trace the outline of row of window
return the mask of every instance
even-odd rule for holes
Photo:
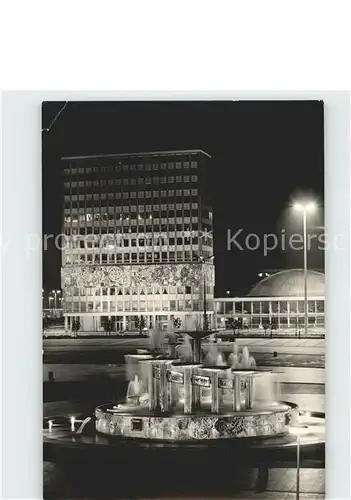
[[[177,203],[161,203],[149,204],[128,205],[123,207],[123,211],[138,212],[142,214],[145,212],[149,212],[153,210],[157,211],[161,211],[180,210],[198,209],[198,202],[179,202]],[[118,213],[122,211],[122,205],[109,205],[105,207],[95,207],[93,211],[97,212],[102,211],[113,213],[115,212]],[[85,201],[85,195],[73,195],[71,196],[65,196],[64,199],[66,203],[73,201]],[[100,199],[108,199],[105,197],[101,197],[100,195]],[[82,207],[79,211],[86,211]],[[65,212],[70,211],[66,207]]]
[[[64,304],[64,311],[68,313],[73,312],[79,313],[80,312],[114,312],[118,311],[133,312],[131,311],[140,312],[147,311],[151,312],[156,311],[193,311],[202,310],[202,302],[198,299],[187,299],[183,300],[161,300],[155,301],[149,300],[145,301],[141,300],[129,300],[124,302],[120,301],[104,301],[72,302],[66,301]],[[206,306],[209,311],[213,310],[213,301],[208,299]]]
[[[183,234],[184,231],[198,231],[198,223],[193,222],[191,226],[187,224],[191,222],[182,218],[182,222],[177,224],[170,225],[166,224],[153,223],[152,226],[139,224],[137,227],[133,222],[130,226],[128,221],[121,221],[124,223],[121,229],[121,224],[107,223],[103,222],[93,227],[65,227],[65,234],[69,236],[79,234],[83,235],[88,234],[102,235],[107,234],[121,234],[119,233],[128,234],[126,233],[134,234],[139,233],[143,234],[158,233],[179,233]],[[201,237],[205,232],[207,227],[208,234],[210,234],[212,229],[204,224],[201,232],[200,230]]]
[[[138,164],[122,164],[122,162],[118,162],[116,165],[106,166],[84,166],[76,168],[68,168],[64,169],[64,174],[67,175],[87,174],[103,172],[110,173],[115,172],[142,171],[150,171],[179,169],[184,168],[184,169],[191,168],[195,169],[198,165],[196,161],[189,162],[188,160],[184,162],[170,162]]]
[[[115,296],[124,297],[130,295],[153,295],[170,294],[174,295],[176,294],[181,295],[200,294],[200,287],[196,286],[186,286],[182,285],[178,286],[170,286],[149,285],[145,287],[105,287],[99,288],[87,287],[67,287],[65,290],[65,297],[71,296],[75,297],[82,296]],[[207,285],[206,290],[209,294],[213,292],[213,288]]]
[[[239,325],[242,318],[242,326],[248,328],[260,329],[265,327],[270,328],[273,324],[277,330],[281,329],[290,328],[295,328],[301,330],[304,326],[304,314],[296,315],[284,315],[270,316],[254,316],[244,317],[239,319]],[[324,314],[309,314],[308,323],[310,327],[320,327],[324,326]]]
[[[138,192],[131,191],[108,193],[92,193],[80,194],[77,199],[82,201],[87,200],[99,200],[112,199],[110,200],[119,199],[136,199],[163,198],[168,199],[177,196],[177,197],[198,196],[198,189],[178,189],[176,190],[172,190],[136,191]],[[73,201],[73,198],[66,195],[65,200],[68,201]]]
[[[198,209],[186,209],[182,210],[161,210],[150,212],[138,212],[124,210],[124,219],[126,215],[132,219],[145,220],[156,218],[161,218],[170,219],[176,217],[190,217],[191,215],[196,216],[198,215]],[[79,215],[75,212],[71,211],[72,217],[71,215],[65,216],[65,222],[72,222],[70,221],[78,222],[78,220],[72,220],[75,218],[82,222],[86,221],[88,222],[104,220],[110,220],[121,219],[123,216],[120,210],[114,210],[113,206],[108,212],[98,211],[94,212],[82,213]],[[68,210],[64,211],[68,213]]]
[[[164,184],[198,182],[198,176],[196,175],[189,176],[185,175],[183,176],[146,177],[132,178],[126,178],[90,180],[85,180],[66,182],[64,184],[65,189],[80,187],[96,187],[111,186],[115,185],[117,186],[142,185],[146,184],[147,185],[156,184],[154,185]]]
[[[178,245],[180,246],[193,244],[192,245],[198,244],[198,236],[193,236],[190,232],[190,235],[185,234],[178,238],[172,237],[168,237],[162,234],[148,237],[146,238],[142,236],[134,238],[126,238],[121,235],[111,236],[107,236],[103,238],[91,239],[95,237],[89,237],[79,240],[75,238],[71,240],[66,240],[65,249],[101,249],[105,248],[112,249],[118,248],[141,247],[166,246],[174,246]]]
[[[237,303],[229,302],[219,302],[216,304],[217,312],[221,314],[249,314],[253,315],[268,314],[287,314],[289,310],[292,313],[304,313],[304,299],[300,301],[293,300],[291,301],[269,301],[241,302]],[[315,301],[313,300],[308,301],[308,312],[312,313],[317,312],[324,312],[324,301],[320,300]]]
[[[65,223],[69,224],[72,223],[92,223],[92,221],[97,222],[112,222],[108,225],[127,225],[142,225],[146,224],[149,225],[162,224],[170,226],[173,226],[177,224],[184,225],[182,224],[198,223],[198,217],[194,216],[190,217],[190,213],[183,216],[173,217],[164,217],[160,218],[149,215],[149,216],[145,218],[139,215],[133,214],[116,217],[114,214],[94,214],[94,217],[88,217],[84,215],[76,216],[65,216]]]
[[[161,209],[161,211],[174,210],[179,210],[183,212],[183,210],[197,209],[198,205],[197,203],[173,203],[169,204],[159,204],[135,205],[113,206],[107,206],[95,207],[92,211],[96,213],[119,213],[124,212],[139,213],[142,215],[146,213],[147,215],[152,214],[153,211],[158,214]],[[85,214],[87,209],[82,208],[78,210],[74,209],[65,209],[64,212],[66,214],[76,214],[80,213]],[[207,216],[209,211],[206,211]]]
[[[188,250],[183,251],[143,252],[143,251],[128,253],[130,252],[106,253],[97,254],[91,253],[87,253],[73,254],[65,252],[65,265],[104,264],[112,264],[147,263],[190,262],[198,262],[198,249],[194,247],[194,251]],[[210,251],[203,250],[202,253],[205,258],[210,257]]]

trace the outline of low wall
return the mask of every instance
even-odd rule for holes
[[[124,378],[125,372],[125,365],[120,365],[110,364],[106,365],[90,364],[43,364],[43,382],[49,381],[49,371],[53,372],[55,380],[62,382],[75,381],[82,381],[100,377],[117,378],[115,379]],[[279,373],[279,381],[287,383],[298,383],[325,384],[325,370],[321,368],[279,367],[267,367],[267,369]]]

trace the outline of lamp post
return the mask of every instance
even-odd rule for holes
[[[307,213],[310,212],[310,213],[314,211],[317,205],[313,202],[309,202],[307,203],[295,203],[294,208],[298,211],[302,212],[303,216],[303,241],[304,263],[304,326],[306,337],[308,333],[308,305],[307,282]]]
[[[308,434],[309,430],[307,425],[301,425],[297,424],[296,426],[291,426],[289,430],[289,431],[292,435],[296,436],[297,451],[296,460],[296,500],[300,500],[300,439],[302,435],[304,435]]]
[[[52,315],[54,314],[54,310],[55,309],[51,308],[51,301],[55,299],[49,295],[48,299],[49,301],[49,309],[52,309]]]
[[[52,292],[54,295],[54,301],[55,309],[57,309],[57,295],[58,295],[62,292],[59,290],[53,290]]]

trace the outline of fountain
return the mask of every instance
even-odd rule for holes
[[[191,346],[189,337],[176,349],[177,357],[161,355],[163,337],[159,330],[155,330],[150,341],[150,352],[126,355],[126,372],[129,383],[125,401],[118,405],[106,404],[97,407],[95,411],[95,422],[96,430],[100,435],[104,435],[160,441],[224,440],[233,438],[264,437],[280,436],[288,433],[290,424],[295,422],[296,412],[292,405],[278,402],[275,378],[273,372],[257,370],[255,361],[245,346],[240,353],[235,343],[227,362],[216,344],[211,345],[203,361],[201,359],[201,339],[208,336],[212,332],[187,332],[193,341]]]
[[[312,457],[314,465],[324,467],[324,414],[300,411],[294,403],[280,402],[277,383],[274,373],[257,368],[254,359],[246,348],[239,350],[236,343],[228,357],[216,344],[202,347],[211,353],[197,360],[189,338],[171,354],[165,355],[167,351],[162,330],[156,329],[152,333],[149,349],[125,355],[128,386],[125,401],[104,404],[95,408],[94,416],[77,408],[67,416],[66,409],[58,415],[47,415],[43,422],[44,460],[68,465],[74,476],[81,460],[85,475],[87,465],[91,464],[100,480],[97,488],[104,488],[118,471],[118,486],[126,499],[125,491],[141,498],[149,490],[154,495],[155,471],[163,470],[158,484],[163,481],[168,493],[175,474],[183,479],[176,484],[194,482],[197,488],[208,490],[206,479],[217,488],[227,487],[232,492],[234,474],[241,475],[241,466],[257,467],[257,483],[262,487],[262,477],[268,478],[267,468],[276,466],[277,456],[288,466],[295,467],[297,454],[304,460]],[[295,421],[307,431],[297,440],[293,434]],[[130,482],[131,466],[135,477],[143,480]],[[201,356],[202,351],[195,341],[195,352]],[[191,338],[207,337],[202,333]],[[93,473],[89,475],[95,483],[96,478]]]

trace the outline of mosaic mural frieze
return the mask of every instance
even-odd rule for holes
[[[214,269],[213,265],[204,265],[196,263],[186,263],[188,264],[140,265],[102,266],[89,266],[63,267],[61,271],[63,287],[85,287],[140,286],[156,285],[163,286],[199,286],[203,284],[204,276],[208,285],[214,285]]]

